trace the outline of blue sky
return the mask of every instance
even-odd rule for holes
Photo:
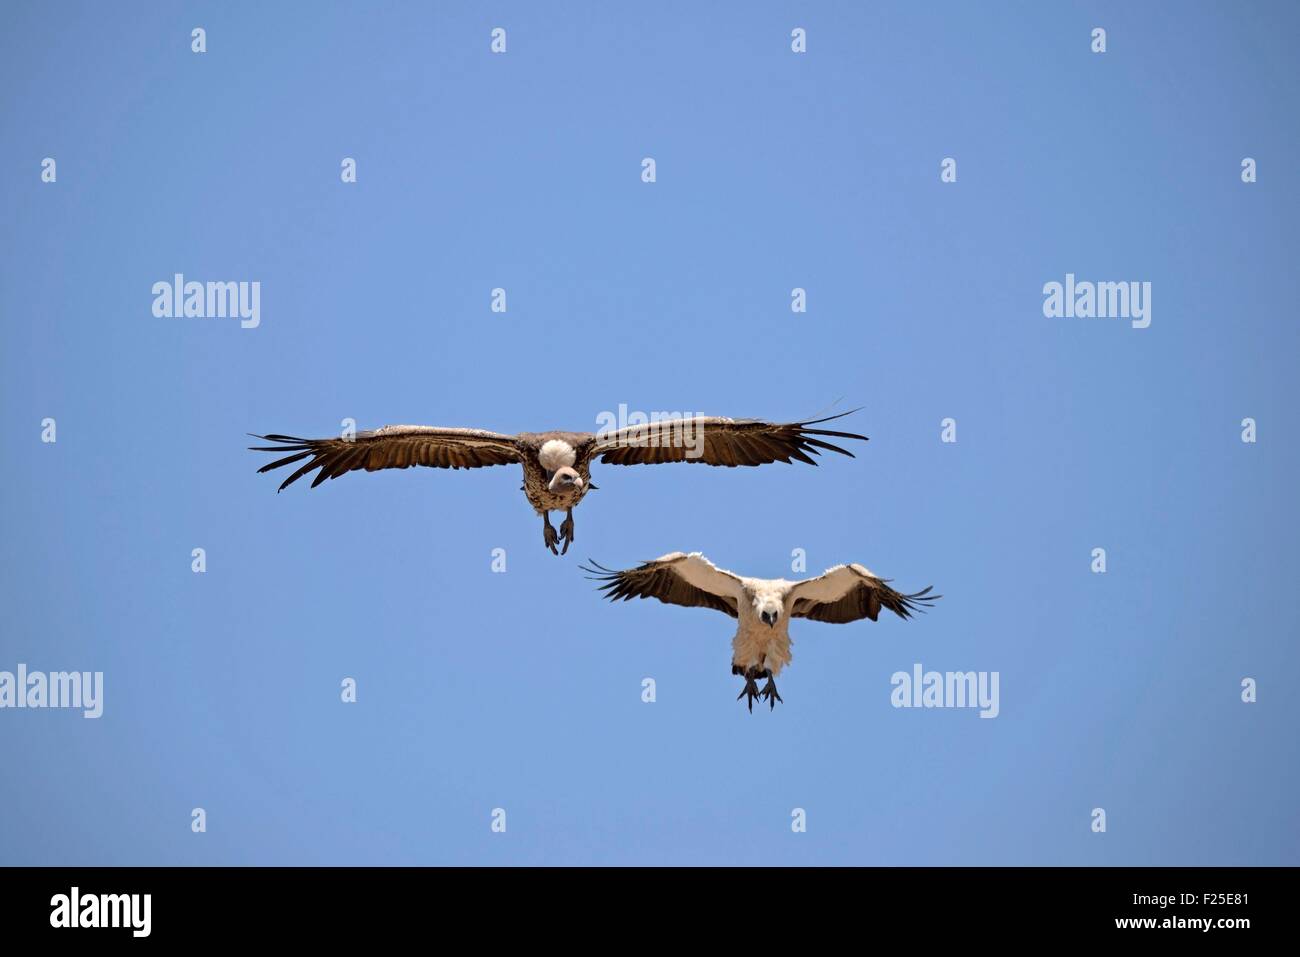
[[[11,434],[3,448],[0,669],[103,671],[105,712],[0,710],[0,862],[15,864],[1300,864],[1296,757],[1297,610],[1294,266],[1297,244],[1295,7],[1287,4],[552,4],[245,4],[6,4],[0,24],[0,193],[7,220],[0,269],[0,390]],[[519,430],[595,429],[600,411],[629,408],[792,419],[836,404],[871,440],[854,459],[749,470],[599,467],[568,557],[551,557],[513,469],[367,473],[277,495],[244,433],[336,434],[347,416],[364,428],[407,422]],[[577,568],[585,556],[620,568],[673,550],[698,550],[742,574],[788,577],[793,548],[806,549],[810,571],[857,560],[909,590],[933,583],[946,597],[926,617],[835,626],[798,620],[778,710],[746,713],[729,670],[731,619],[653,602],[603,605]],[[151,285],[179,271],[193,279],[261,282],[261,324],[153,317]],[[924,668],[999,671],[1001,715],[890,707],[891,673]],[[1044,318],[1042,287],[1065,278],[1152,282],[1152,323]],[[507,29],[507,53],[489,53],[489,31]],[[1240,182],[1242,157],[1258,160],[1258,183]],[[343,677],[357,679],[358,703],[339,702]],[[358,183],[340,182],[342,157],[357,159]],[[507,289],[508,313],[488,310],[493,287]],[[1258,680],[1259,701],[1240,702],[1242,677]],[[1093,27],[1108,30],[1106,54],[1089,52]],[[939,182],[942,158],[957,159],[957,183]],[[792,28],[807,29],[808,53],[790,52]],[[791,288],[807,289],[808,312],[791,313]],[[40,182],[42,158],[57,159],[57,183]],[[190,52],[193,27],[207,29],[207,53]],[[1258,421],[1258,442],[1240,441],[1242,418]],[[1090,572],[1093,548],[1107,549],[1107,573]],[[943,418],[957,420],[957,442],[939,441]],[[791,809],[807,811],[807,833],[791,832]],[[207,811],[207,833],[190,832],[194,807]],[[641,702],[642,678],[656,679],[657,702]],[[57,443],[41,443],[44,418],[57,420]]]

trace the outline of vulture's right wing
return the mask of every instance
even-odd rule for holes
[[[607,583],[600,587],[610,600],[654,597],[663,602],[691,607],[709,607],[737,618],[739,602],[745,600],[742,580],[731,572],[719,569],[699,553],[686,554],[677,551],[629,570],[619,571],[605,568],[592,561],[593,567],[580,566],[594,578]]]
[[[260,468],[259,474],[307,459],[306,463],[287,477],[278,489],[283,489],[314,469],[320,469],[311,486],[354,470],[403,469],[416,466],[460,469],[482,467],[522,461],[514,437],[482,430],[394,424],[371,432],[361,432],[350,438],[307,439],[277,434],[254,437],[279,444],[249,448],[256,451],[292,453]]]

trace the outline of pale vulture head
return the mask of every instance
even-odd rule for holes
[[[778,590],[767,588],[756,588],[753,594],[752,603],[755,615],[765,624],[773,628],[780,618],[783,607],[783,594]]]
[[[574,487],[581,488],[584,484],[582,478],[574,468],[568,466],[564,466],[556,470],[548,485],[549,490],[556,491],[568,487]]]

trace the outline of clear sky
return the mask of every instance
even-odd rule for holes
[[[0,669],[103,671],[105,713],[0,709],[0,862],[92,864],[1300,864],[1297,800],[1296,408],[1297,12],[1293,4],[656,3],[24,4],[0,12],[0,161],[3,444]],[[845,424],[872,437],[855,458],[748,470],[598,467],[568,557],[549,554],[514,467],[452,473],[425,469],[356,475],[279,494],[244,433],[338,434],[342,421],[590,431],[617,407],[787,419],[862,405]],[[674,550],[699,550],[738,573],[790,578],[793,550],[805,549],[810,572],[857,560],[909,590],[931,584],[946,597],[917,620],[793,625],[794,655],[776,712],[746,713],[729,667],[733,621],[709,610],[600,602],[578,561],[623,567]],[[891,707],[891,674],[917,665],[1000,674],[1000,715]],[[199,281],[259,281],[260,321],[155,318],[151,287],[179,273]],[[1151,282],[1151,323],[1043,316],[1043,285],[1078,280]],[[492,28],[507,30],[507,53],[489,51]],[[1107,52],[1090,52],[1092,28],[1107,29]],[[1243,157],[1257,160],[1258,183],[1241,182]],[[207,53],[191,52],[192,28],[206,28]],[[357,160],[357,183],[341,182],[342,158]],[[957,160],[957,182],[939,181],[944,157]],[[807,29],[807,53],[791,52],[793,28]],[[807,289],[807,313],[791,312],[793,288]]]

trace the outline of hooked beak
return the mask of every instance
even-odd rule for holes
[[[777,619],[777,614],[763,611],[760,616],[762,621],[770,627],[774,627]]]

